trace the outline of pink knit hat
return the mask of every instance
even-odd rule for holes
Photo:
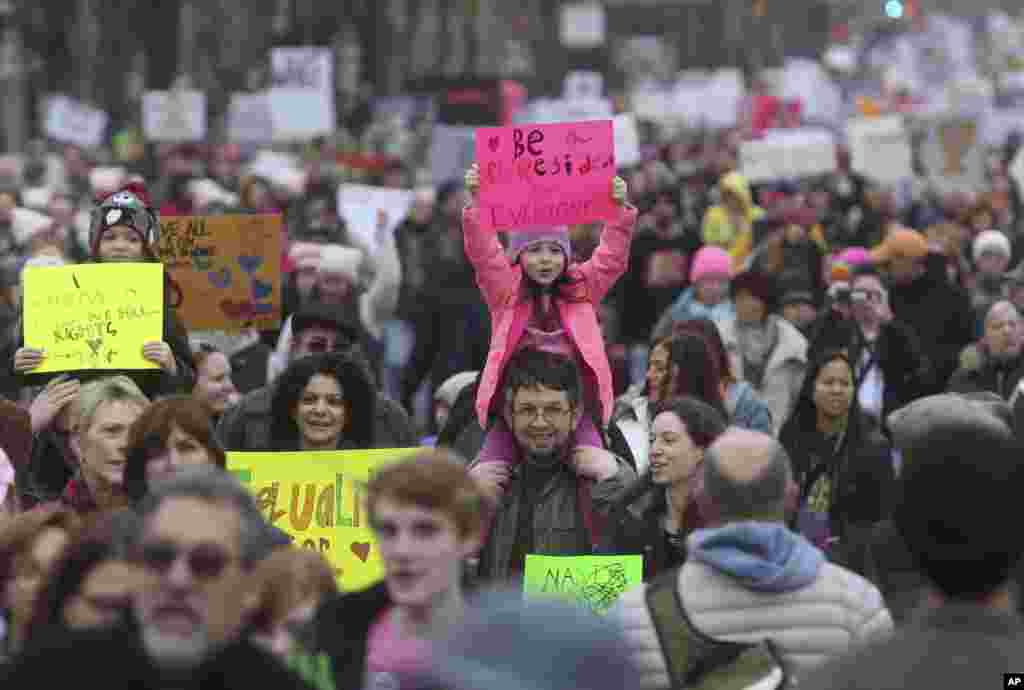
[[[567,260],[572,259],[572,253],[568,226],[555,226],[542,228],[526,228],[508,233],[509,245],[507,254],[510,260],[514,263],[518,260],[521,253],[530,245],[541,242],[553,242],[561,248]]]
[[[858,266],[870,264],[872,260],[869,251],[862,247],[848,247],[836,256],[834,261],[843,263],[852,268]]]
[[[731,269],[732,263],[730,255],[724,250],[719,247],[711,246],[705,246],[697,252],[692,264],[690,279],[693,284],[708,276],[719,276],[727,278],[731,277]]]

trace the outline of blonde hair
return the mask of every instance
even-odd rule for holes
[[[151,403],[134,381],[126,376],[120,375],[100,379],[89,382],[82,386],[79,393],[69,411],[70,419],[70,427],[78,431],[85,431],[90,427],[96,411],[102,403],[113,402],[131,402],[146,408]]]

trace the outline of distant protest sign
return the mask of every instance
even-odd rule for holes
[[[288,534],[296,546],[317,551],[333,566],[340,586],[346,591],[365,588],[383,577],[383,565],[374,533],[369,526],[365,503],[365,485],[378,468],[416,452],[415,448],[347,451],[228,453],[228,468],[255,494],[259,508],[269,523]]]
[[[578,556],[547,556],[530,554],[526,556],[524,572],[524,593],[566,599],[598,614],[606,613],[624,592],[643,584],[643,559],[642,555]]]
[[[45,131],[50,138],[63,143],[68,143],[85,148],[93,148],[101,145],[109,118],[106,112],[92,107],[63,95],[57,95],[48,100]]]
[[[258,93],[234,93],[231,97],[228,116],[228,136],[231,141],[242,143],[266,143],[273,140],[273,122],[269,98],[266,92]]]
[[[207,124],[206,101],[205,92],[190,90],[172,90],[170,91],[150,91],[145,93],[143,99],[143,129],[145,136],[149,141],[175,143],[181,142],[200,141],[206,138]]]
[[[271,50],[271,73],[272,87],[269,92],[274,137],[276,141],[306,140],[333,132],[336,125],[334,95],[333,54],[330,49],[311,47],[280,47]]]
[[[164,267],[155,263],[104,263],[71,265],[59,267],[28,267],[24,273],[24,339],[26,347],[46,350],[46,358],[34,373],[88,370],[152,369],[157,366],[143,357],[143,343],[163,340]]]
[[[830,131],[822,129],[802,128],[793,130],[771,130],[762,138],[742,143],[740,149],[740,171],[753,183],[820,176],[837,170],[837,159],[835,137]]]
[[[847,124],[847,139],[851,155],[851,163],[854,171],[885,184],[895,183],[913,176],[912,148],[909,133],[904,125],[902,116],[895,115],[885,117],[850,120]]]
[[[346,184],[338,187],[338,207],[340,216],[345,220],[347,228],[362,240],[364,244],[374,250],[378,249],[376,235],[377,237],[378,212],[383,211],[387,217],[387,232],[393,232],[406,217],[413,203],[415,193],[411,190],[395,189],[362,185]]]
[[[611,120],[476,129],[476,159],[480,166],[481,180],[479,199],[481,226],[488,229],[503,231],[517,228],[574,224],[616,218],[617,210],[611,196],[611,181],[616,171],[613,124]]]
[[[280,268],[282,248],[281,216],[267,215],[188,216],[164,217],[161,222],[159,256],[181,292],[179,304],[174,305],[183,325],[190,330],[218,330],[234,332],[250,328],[275,328],[281,323],[281,285]]]

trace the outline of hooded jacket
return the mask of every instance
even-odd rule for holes
[[[476,207],[467,207],[463,214],[464,241],[466,254],[475,269],[477,281],[491,315],[492,335],[487,362],[482,374],[477,401],[477,414],[482,426],[487,426],[491,403],[497,391],[504,368],[515,351],[529,322],[535,301],[524,291],[524,274],[521,265],[510,263],[495,233],[484,230],[479,226]],[[628,267],[631,238],[638,212],[631,205],[622,206],[619,218],[605,227],[600,244],[590,260],[578,265],[567,263],[566,270],[577,269],[586,295],[586,301],[571,301],[556,297],[555,301],[561,322],[579,351],[586,367],[596,380],[603,424],[608,423],[612,410],[614,387],[601,328],[597,319],[597,307]]]
[[[705,245],[716,245],[731,252],[740,248],[740,239],[746,234],[750,234],[750,239],[746,243],[746,251],[748,255],[752,244],[752,224],[765,215],[763,209],[755,205],[749,182],[745,176],[737,172],[731,172],[722,177],[719,183],[720,190],[733,193],[743,202],[746,227],[738,227],[734,225],[724,204],[712,206],[705,214],[702,225],[702,236]]]
[[[862,577],[826,561],[823,554],[803,538],[777,523],[746,522],[695,531],[687,541],[688,559],[678,572],[679,595],[694,625],[707,636],[730,641],[753,642],[769,638],[775,642],[787,666],[797,680],[809,670],[864,643],[889,635],[894,627],[879,590]],[[641,669],[641,690],[667,689],[671,687],[661,644],[647,607],[644,588],[638,588],[624,594],[612,613],[625,628],[634,660]]]

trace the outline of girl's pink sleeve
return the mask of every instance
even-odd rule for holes
[[[474,268],[477,282],[486,302],[493,312],[506,301],[507,293],[514,281],[514,271],[496,234],[480,227],[477,218],[477,208],[468,205],[463,212],[463,236],[466,255]]]
[[[637,209],[629,204],[622,206],[619,218],[604,227],[600,243],[590,259],[581,265],[580,270],[587,282],[592,301],[596,304],[603,300],[605,296],[627,269],[630,256],[630,246],[637,218]]]

